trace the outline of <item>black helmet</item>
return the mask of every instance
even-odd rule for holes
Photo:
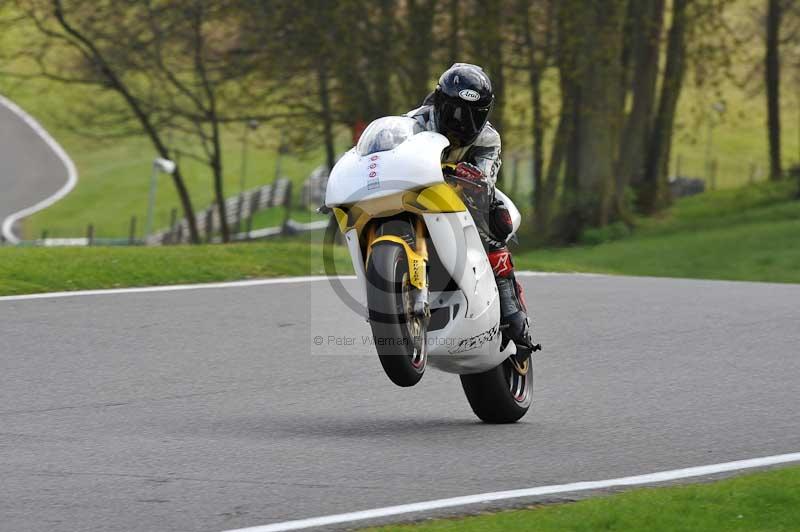
[[[473,143],[486,123],[494,101],[494,96],[489,78],[479,66],[465,63],[456,63],[441,75],[433,96],[434,116],[438,131],[447,137],[455,148]]]

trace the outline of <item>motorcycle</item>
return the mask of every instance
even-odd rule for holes
[[[421,379],[428,364],[445,372],[458,374],[470,406],[480,420],[490,423],[513,423],[526,413],[532,402],[532,371],[529,357],[522,363],[515,358],[515,343],[504,336],[500,322],[499,296],[493,272],[472,216],[465,203],[458,180],[451,173],[452,165],[441,164],[442,151],[450,144],[445,136],[422,130],[415,120],[405,117],[378,118],[365,129],[356,146],[341,157],[330,173],[324,205],[332,210],[347,246],[361,291],[364,313],[370,324],[376,350],[386,375],[398,386],[413,386]],[[522,217],[509,198],[496,189],[496,193],[509,209],[515,232]]]

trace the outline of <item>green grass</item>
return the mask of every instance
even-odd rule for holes
[[[212,282],[293,275],[321,274],[320,246],[307,240],[277,240],[266,243],[255,243],[223,245],[144,247],[46,248],[0,248],[0,295],[10,295],[56,291]],[[348,274],[352,269],[349,258],[343,249],[336,249],[336,270]]]
[[[641,225],[630,236],[619,226],[587,234],[587,240],[603,241],[598,244],[562,248],[519,251],[515,254],[515,263],[519,269],[610,273],[616,274],[800,283],[800,201],[788,199],[796,184],[784,183],[779,185],[765,184],[704,194],[680,201],[664,217],[640,220]]]
[[[515,250],[515,261],[518,269],[571,272],[596,272],[617,274],[800,283],[800,201],[789,199],[795,184],[766,184],[709,193],[680,201],[664,217],[641,220],[641,225],[630,235],[618,227],[588,233],[587,239],[603,243],[562,248]],[[204,282],[288,275],[320,274],[324,272],[320,259],[319,233],[294,239],[225,246],[216,245],[145,248],[102,247],[84,248],[0,248],[0,295],[45,291]],[[345,248],[336,247],[337,272],[352,272]],[[309,213],[305,221],[317,218]],[[279,223],[280,219],[260,221]]]
[[[800,468],[793,467],[779,470],[757,473],[711,483],[685,486],[639,489],[616,495],[593,498],[574,503],[543,505],[524,510],[503,512],[459,519],[439,520],[413,525],[370,528],[369,532],[390,531],[425,532],[560,531],[566,530],[590,532],[604,530],[663,532],[682,531],[784,531],[800,530]]]

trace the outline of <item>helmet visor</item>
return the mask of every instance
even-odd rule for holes
[[[449,137],[456,139],[460,145],[470,144],[475,141],[486,123],[491,109],[491,104],[487,106],[480,106],[470,105],[463,101],[447,97],[443,97],[438,103],[436,112],[439,131]]]

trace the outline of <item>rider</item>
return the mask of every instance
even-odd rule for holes
[[[523,362],[532,352],[540,347],[533,344],[521,286],[516,282],[510,253],[506,241],[512,230],[512,221],[508,210],[501,200],[495,196],[495,184],[500,166],[501,140],[499,134],[487,120],[494,102],[494,95],[489,78],[479,66],[457,62],[442,74],[435,90],[425,98],[422,106],[405,115],[415,119],[425,130],[438,132],[448,138],[450,145],[443,153],[442,162],[457,164],[454,173],[465,192],[465,198],[474,218],[492,267],[500,296],[501,324],[507,337],[516,343],[519,361]]]

